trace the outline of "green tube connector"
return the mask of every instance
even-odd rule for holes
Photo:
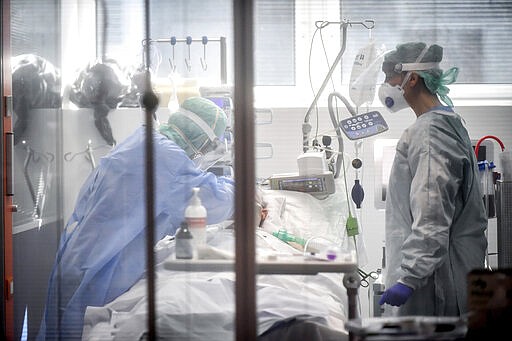
[[[303,238],[297,237],[294,235],[289,233],[285,230],[283,229],[278,230],[280,231],[274,232],[271,234],[276,237],[285,242],[294,242],[302,246],[306,245],[305,244],[305,240]]]

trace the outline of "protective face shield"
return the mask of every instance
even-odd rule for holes
[[[198,150],[192,146],[190,147],[196,150],[195,154],[191,158],[198,168],[205,170],[226,159],[228,155],[227,150],[227,142],[216,137],[213,141],[207,140],[203,146]]]
[[[206,170],[218,162],[229,156],[228,151],[226,135],[227,117],[223,110],[213,102],[205,98],[199,97],[190,97],[182,103],[180,109],[169,116],[167,123],[161,125],[159,131],[172,140],[180,147],[184,150],[188,157],[202,170]]]
[[[186,145],[185,150],[199,169],[206,170],[222,160],[227,154],[227,142],[218,138],[213,130],[203,119],[193,112],[182,108],[179,112],[195,123],[202,131],[202,132],[193,143],[179,127],[174,127],[182,137]],[[198,147],[197,139],[201,139],[202,141]]]
[[[378,94],[381,102],[389,111],[396,112],[406,108],[409,106],[405,99],[403,90],[413,71],[420,71],[427,70],[439,67],[439,63],[435,62],[420,63],[430,47],[426,46],[419,55],[414,63],[399,63],[394,66],[393,71],[394,73],[399,74],[402,72],[407,71],[407,72],[401,84],[393,86],[388,83],[384,83],[380,86]]]

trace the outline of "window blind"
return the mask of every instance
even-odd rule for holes
[[[376,24],[373,34],[375,39],[389,49],[393,48],[399,43],[410,41],[423,41],[427,43],[437,43],[445,49],[441,67],[447,69],[453,66],[459,67],[460,71],[457,83],[472,83],[503,84],[512,82],[511,56],[512,52],[512,1],[447,0],[415,0],[411,1],[397,0],[340,0],[341,17],[354,20],[370,18],[375,20]],[[353,30],[347,42],[347,55],[355,56],[355,52],[367,39],[369,33]],[[347,68],[344,73],[351,72]]]

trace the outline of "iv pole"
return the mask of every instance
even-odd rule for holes
[[[347,27],[354,25],[361,25],[368,29],[373,29],[375,25],[374,20],[366,20],[362,22],[354,22],[345,20],[340,22],[319,21],[315,22],[316,27],[320,29],[324,28],[330,24],[340,24],[342,29],[342,46],[336,58],[328,72],[323,82],[314,99],[309,107],[304,119],[302,127],[303,137],[303,152],[306,152],[308,149],[308,144],[309,134],[311,131],[311,125],[309,121],[310,116],[331,77],[337,65],[340,61],[345,51],[346,47],[346,43]]]

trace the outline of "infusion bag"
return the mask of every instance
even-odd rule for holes
[[[370,40],[368,44],[359,50],[355,58],[350,78],[349,95],[353,103],[358,107],[362,106],[365,103],[371,103],[375,97],[377,80],[381,65],[382,55],[377,48],[374,40]]]

